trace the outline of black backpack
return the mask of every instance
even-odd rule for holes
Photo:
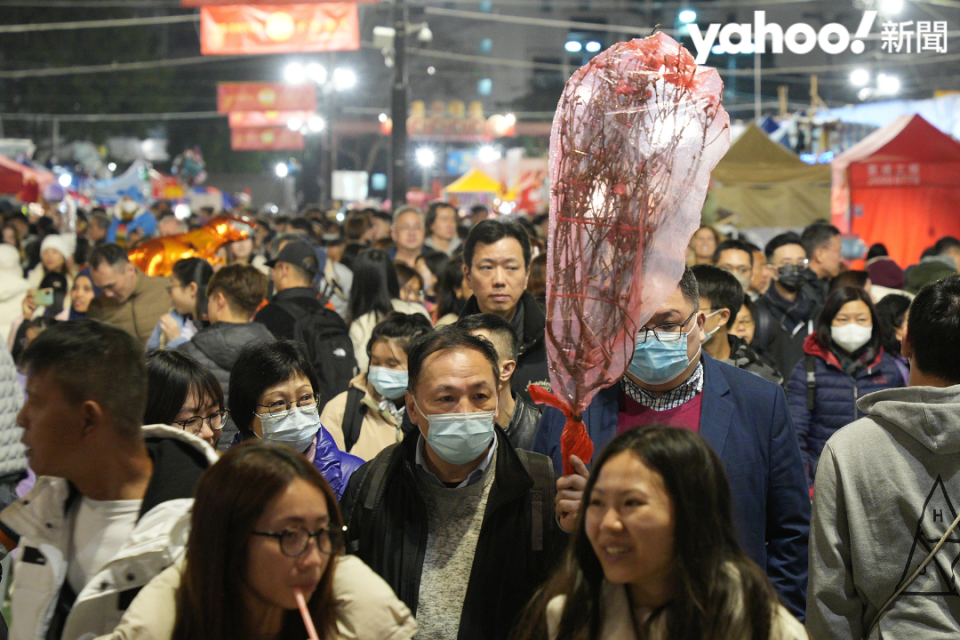
[[[302,343],[306,348],[306,354],[314,368],[319,381],[319,388],[314,390],[320,394],[319,408],[320,412],[328,401],[347,390],[357,368],[357,364],[346,324],[337,313],[323,306],[310,310],[298,304],[290,302],[276,302],[278,306],[293,317],[295,322],[293,339]]]

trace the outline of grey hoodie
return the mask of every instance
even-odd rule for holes
[[[869,629],[877,613],[902,582],[914,572],[960,513],[960,385],[945,388],[917,387],[885,390],[860,398],[857,408],[867,416],[837,431],[824,448],[816,476],[809,548],[809,582],[807,594],[806,625],[813,640],[860,639]],[[870,638],[927,639],[960,637],[960,532],[956,532],[936,556],[934,561],[903,593],[884,616]]]

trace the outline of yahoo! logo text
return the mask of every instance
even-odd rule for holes
[[[754,11],[754,25],[747,23],[735,23],[724,25],[714,23],[709,25],[705,34],[701,33],[699,26],[694,23],[687,25],[696,51],[696,64],[705,64],[715,41],[725,54],[740,54],[743,47],[753,44],[757,53],[766,53],[767,39],[770,38],[770,50],[774,53],[783,53],[784,47],[794,54],[807,54],[819,45],[820,49],[829,54],[839,54],[849,49],[856,54],[863,53],[865,46],[862,38],[868,36],[878,11],[865,11],[852,43],[850,33],[844,25],[830,22],[817,30],[807,23],[795,23],[784,31],[780,25],[774,23],[766,24],[764,11]],[[730,41],[733,36],[740,36],[737,42]]]

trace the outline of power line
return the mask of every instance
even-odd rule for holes
[[[524,17],[511,15],[491,14],[432,7],[427,7],[424,12],[428,15],[506,23],[516,25],[537,26],[557,28],[577,28],[592,31],[598,31],[629,34],[650,35],[654,29],[650,27],[645,27],[584,22]],[[675,29],[660,29],[664,33],[675,36]]]
[[[261,56],[238,55],[240,56],[200,56],[150,61],[115,63],[100,65],[86,65],[67,67],[58,67],[39,69],[0,71],[0,79],[11,79],[15,80],[38,77],[51,77],[100,73],[121,72],[204,64],[228,62],[255,58]]]
[[[205,111],[201,112],[177,112],[130,114],[51,114],[0,113],[0,120],[39,121],[47,121],[58,120],[62,122],[128,122],[150,120],[160,121],[226,118],[227,116],[216,111]]]
[[[199,15],[195,14],[137,18],[112,19],[48,23],[0,25],[0,33],[23,33],[66,30],[71,31],[75,30],[101,28],[128,27],[193,22],[199,22]]]

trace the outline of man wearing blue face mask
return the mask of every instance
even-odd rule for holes
[[[700,307],[697,280],[690,269],[686,269],[678,286],[640,331],[633,357],[622,380],[597,395],[582,417],[597,452],[621,432],[647,425],[665,425],[697,431],[719,454],[731,484],[733,514],[741,547],[764,570],[792,613],[802,619],[805,603],[810,502],[802,459],[783,390],[775,384],[716,360],[704,352],[706,315]],[[570,458],[578,473],[558,480],[557,515],[565,529],[572,530],[589,473],[582,460]],[[546,409],[535,437],[534,450],[552,457],[557,473],[561,472],[560,436],[566,418],[556,409]]]
[[[356,554],[387,581],[418,619],[420,640],[498,640],[508,636],[515,618],[548,574],[566,541],[551,512],[555,492],[554,473],[547,457],[515,449],[496,423],[500,369],[496,350],[491,343],[452,325],[418,339],[409,350],[406,407],[418,429],[355,472],[341,501],[346,529],[347,552]]]

